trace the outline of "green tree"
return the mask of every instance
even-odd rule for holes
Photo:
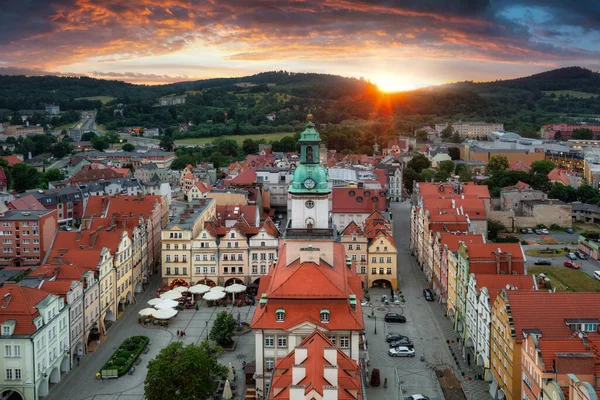
[[[92,139],[92,147],[97,150],[99,151],[103,151],[109,148],[111,144],[103,137],[97,136]]]
[[[198,345],[192,344],[184,346],[182,342],[174,342],[163,348],[155,358],[148,363],[148,371],[144,383],[145,397],[149,400],[175,399],[182,400],[198,400],[211,398],[215,390],[215,375],[225,379],[227,372],[227,367],[219,364],[217,356],[220,350],[209,345],[208,341],[204,340]]]
[[[172,137],[168,136],[163,136],[160,141],[159,145],[162,150],[167,151],[173,151],[174,143],[174,141]]]
[[[429,160],[425,155],[421,154],[417,154],[407,163],[407,167],[413,169],[415,172],[420,173],[425,169],[429,168],[431,166],[431,162]]]
[[[489,239],[493,239],[497,238],[500,233],[506,232],[506,228],[501,222],[494,220],[489,220],[488,223],[488,237]]]
[[[452,142],[455,143],[461,143],[462,141],[462,140],[458,132],[454,132],[452,136]]]
[[[62,158],[69,154],[71,154],[73,150],[73,146],[69,144],[69,142],[63,140],[63,141],[57,143],[51,146],[50,151],[54,157],[58,158]]]
[[[236,322],[232,315],[225,311],[223,311],[217,315],[209,336],[211,340],[215,341],[219,346],[226,346],[232,343],[233,332],[236,326]]]
[[[13,180],[11,172],[9,166],[8,168],[8,163],[4,158],[0,158],[0,168],[2,168],[7,179],[7,187],[12,189],[13,185]]]
[[[414,182],[419,180],[420,178],[419,173],[418,173],[413,169],[409,167],[408,167],[403,170],[403,180],[404,186],[409,193],[412,193],[414,185]]]
[[[444,171],[448,175],[453,174],[455,169],[455,165],[453,161],[449,160],[444,160],[439,163],[438,168],[440,171]]]
[[[119,143],[121,139],[118,133],[114,131],[108,131],[103,135],[107,142],[108,142],[112,144],[117,143]]]
[[[258,142],[251,139],[245,139],[242,144],[242,151],[246,154],[254,154],[258,153],[259,149],[259,144]]]
[[[447,139],[453,136],[454,130],[452,124],[453,123],[448,123],[446,127],[441,132],[441,136],[443,139]]]
[[[11,173],[14,183],[13,188],[18,192],[23,192],[26,190],[31,189],[37,187],[40,179],[40,173],[33,167],[27,164],[23,163],[19,163],[11,167]]]
[[[492,156],[489,161],[486,168],[486,172],[488,175],[492,175],[503,172],[509,167],[509,163],[506,156]]]
[[[435,180],[436,175],[436,171],[432,169],[428,168],[428,169],[423,170],[420,175],[420,180],[426,182],[430,182],[434,180]]]
[[[594,189],[591,185],[582,185],[577,188],[576,191],[577,200],[584,203],[588,203],[595,204],[598,200],[598,191]]]
[[[81,137],[81,141],[89,141],[91,142],[97,135],[93,132],[84,132]]]
[[[594,135],[593,136],[593,132],[590,129],[586,128],[582,128],[580,129],[574,130],[571,136],[572,139],[588,140],[592,140]]]
[[[460,160],[460,149],[457,147],[449,147],[448,149],[448,153],[451,158],[453,161]]]
[[[428,135],[427,131],[423,130],[419,130],[415,132],[415,135],[418,141],[425,141],[428,139]]]
[[[534,174],[539,174],[546,175],[556,167],[556,164],[551,161],[541,160],[536,161],[532,162],[531,167],[531,173]]]
[[[459,177],[461,182],[467,182],[472,181],[473,177],[471,168],[467,165],[463,164],[457,164],[455,172]]]
[[[135,146],[129,143],[125,143],[122,147],[122,150],[126,152],[133,152],[135,150]]]
[[[53,168],[41,174],[41,182],[40,186],[45,189],[49,188],[48,187],[48,182],[59,181],[65,179],[65,174],[58,169],[54,168]]]
[[[563,137],[561,131],[556,131],[554,137],[554,139],[558,141],[562,141],[563,139]]]

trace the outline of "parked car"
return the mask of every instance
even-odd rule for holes
[[[547,234],[545,235],[549,234],[549,233],[548,229],[542,228],[544,229],[541,229],[542,234]]]
[[[393,313],[389,312],[391,313],[386,313],[384,319],[385,322],[395,322],[404,323],[406,322],[406,318],[403,316],[397,313]]]
[[[401,347],[391,348],[388,350],[388,354],[393,357],[414,357],[415,353],[414,349],[402,346]]]
[[[391,342],[401,340],[409,340],[409,338],[408,337],[395,332],[391,332],[386,335],[386,340],[387,342]]]
[[[529,234],[533,234],[534,233],[533,229],[529,228],[527,230],[528,235]]]
[[[600,280],[600,270],[597,270],[593,272],[593,276],[598,280]]]
[[[566,255],[566,257],[572,260],[576,260],[577,258],[577,256],[572,252],[568,252]]]
[[[527,234],[528,231],[526,231],[528,230],[524,228],[519,231],[523,234]]]
[[[535,261],[535,265],[551,265],[551,261],[548,260],[538,259],[539,260]]]
[[[390,348],[399,347],[403,347],[414,348],[414,344],[411,340],[407,338],[403,338],[403,339],[390,342],[389,345]]]
[[[564,264],[565,267],[573,269],[580,269],[580,268],[579,264],[574,263],[570,261],[565,261]]]
[[[409,396],[405,399],[408,400],[429,400],[431,399],[427,396],[420,394],[416,394]]]
[[[565,232],[570,234],[574,233],[574,232],[572,228],[568,228],[564,230],[566,231]]]
[[[423,289],[423,294],[427,302],[428,301],[434,301],[434,297],[433,293],[430,289],[426,288],[427,289]]]
[[[535,232],[535,234],[540,235],[542,234],[542,231],[540,229],[536,229]]]
[[[584,260],[588,259],[588,255],[579,250],[578,249],[575,254],[579,259]]]

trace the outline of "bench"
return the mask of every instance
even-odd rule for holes
[[[104,379],[118,379],[118,370],[114,369],[106,369],[101,371],[101,378]]]
[[[148,345],[144,348],[143,353],[146,354],[147,354],[149,350],[149,346]]]
[[[142,361],[141,357],[138,357],[134,363],[136,366],[140,364]]]

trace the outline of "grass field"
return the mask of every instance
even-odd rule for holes
[[[295,134],[292,132],[287,132],[283,133],[262,134],[250,135],[227,135],[218,137],[202,138],[190,138],[175,140],[175,145],[193,145],[210,143],[214,140],[220,138],[234,140],[241,145],[245,139],[259,140],[262,139],[266,140],[267,142],[272,141],[276,141],[280,140],[284,137],[288,136],[292,136]]]
[[[573,229],[577,231],[578,232],[587,232],[585,231],[600,233],[600,226],[599,226],[595,224],[589,224],[581,222],[573,222]]]
[[[555,91],[545,91],[543,92],[547,95],[555,94],[556,98],[562,95],[566,96],[567,94],[571,97],[578,98],[583,98],[585,99],[597,96],[600,96],[597,94],[578,91],[564,90],[559,90]]]
[[[527,270],[528,274],[537,274],[544,273],[551,281],[552,287],[556,287],[556,292],[562,292],[566,291],[573,292],[600,292],[600,282],[584,272],[570,269],[560,266],[537,266],[533,267],[528,267]]]
[[[104,104],[114,99],[114,97],[108,96],[92,96],[88,97],[83,97],[75,99],[77,100],[93,100],[91,101],[97,100],[101,101]]]
[[[525,249],[525,254],[531,256],[544,258],[555,257],[561,257],[565,255],[565,251],[562,249],[553,249],[556,251],[553,253],[547,253],[539,250],[545,250],[543,249],[527,249],[526,251]]]

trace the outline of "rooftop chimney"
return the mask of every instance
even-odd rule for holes
[[[337,348],[335,347],[326,347],[324,350],[324,357],[327,362],[331,365],[333,366],[337,366]]]
[[[323,386],[323,393],[322,400],[337,400],[338,398],[338,387],[336,386]]]
[[[306,376],[306,366],[304,365],[298,364],[294,364],[292,367],[292,385],[296,385],[303,380]]]
[[[289,398],[292,399],[304,399],[305,397],[305,391],[306,385],[291,385],[289,391]]]
[[[337,386],[338,384],[338,367],[335,365],[324,365],[324,375],[323,375],[326,381],[332,386]]]
[[[307,358],[307,348],[302,346],[298,347],[296,347],[294,351],[295,358],[294,363],[299,365],[303,363]]]

